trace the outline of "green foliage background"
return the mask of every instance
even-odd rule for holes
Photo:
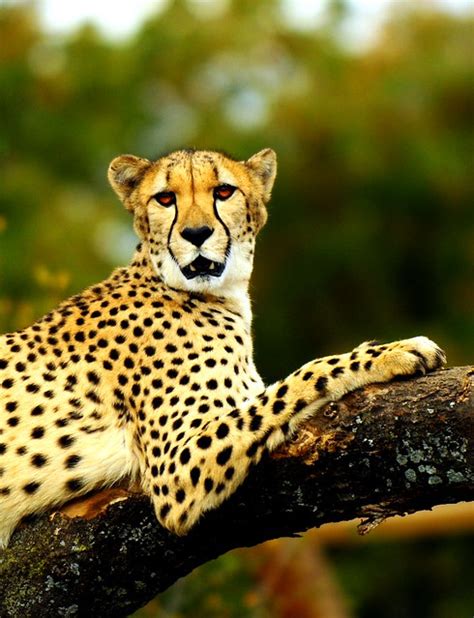
[[[241,159],[268,145],[277,150],[280,166],[268,223],[260,240],[253,283],[257,363],[267,381],[282,376],[312,357],[345,350],[368,338],[387,340],[424,333],[446,348],[451,365],[473,362],[474,339],[473,105],[473,19],[426,11],[400,10],[394,13],[371,48],[352,53],[343,42],[346,2],[329,2],[326,23],[317,30],[292,30],[284,21],[277,0],[234,0],[224,12],[202,14],[193,3],[175,0],[125,41],[110,41],[88,24],[67,37],[46,35],[30,2],[0,7],[0,146],[1,176],[0,215],[0,331],[20,328],[55,305],[60,299],[106,276],[114,265],[128,261],[135,243],[130,221],[106,184],[105,173],[110,159],[126,152],[152,157],[182,146],[225,149]],[[382,616],[376,602],[367,602],[371,560],[365,576],[361,575],[359,592],[351,590],[359,616]],[[394,577],[393,588],[408,607],[403,616],[414,615],[401,579]],[[353,566],[338,555],[342,573]],[[429,614],[440,618],[451,615],[441,608]],[[413,548],[415,563],[424,554]]]

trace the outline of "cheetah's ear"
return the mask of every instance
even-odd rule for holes
[[[113,159],[108,170],[108,178],[112,187],[120,199],[129,210],[133,207],[127,203],[127,199],[138,184],[151,164],[147,159],[141,158],[131,155],[122,155]]]
[[[245,162],[246,166],[256,173],[262,183],[265,202],[269,201],[277,170],[277,163],[276,154],[272,149],[268,148],[258,152]]]

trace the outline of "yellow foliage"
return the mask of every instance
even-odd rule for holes
[[[40,264],[35,267],[33,271],[34,281],[41,287],[54,291],[61,291],[66,289],[70,282],[71,277],[69,273],[63,270],[53,272],[43,264]]]

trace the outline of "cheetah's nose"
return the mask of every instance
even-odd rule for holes
[[[199,247],[213,234],[213,229],[206,226],[201,226],[203,227],[193,228],[187,227],[181,232],[181,236],[188,241],[197,247]]]

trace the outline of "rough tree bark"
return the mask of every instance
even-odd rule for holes
[[[352,393],[339,402],[328,406],[316,417],[305,424],[294,439],[255,467],[241,488],[216,511],[208,513],[187,537],[175,537],[159,526],[145,497],[118,489],[102,492],[89,500],[25,523],[14,535],[8,549],[0,554],[0,616],[16,617],[43,616],[126,616],[199,565],[233,548],[253,545],[272,538],[295,535],[307,529],[327,523],[361,517],[360,531],[365,532],[388,516],[431,508],[435,505],[474,499],[474,368],[465,367],[446,370],[412,380],[372,386]]]

